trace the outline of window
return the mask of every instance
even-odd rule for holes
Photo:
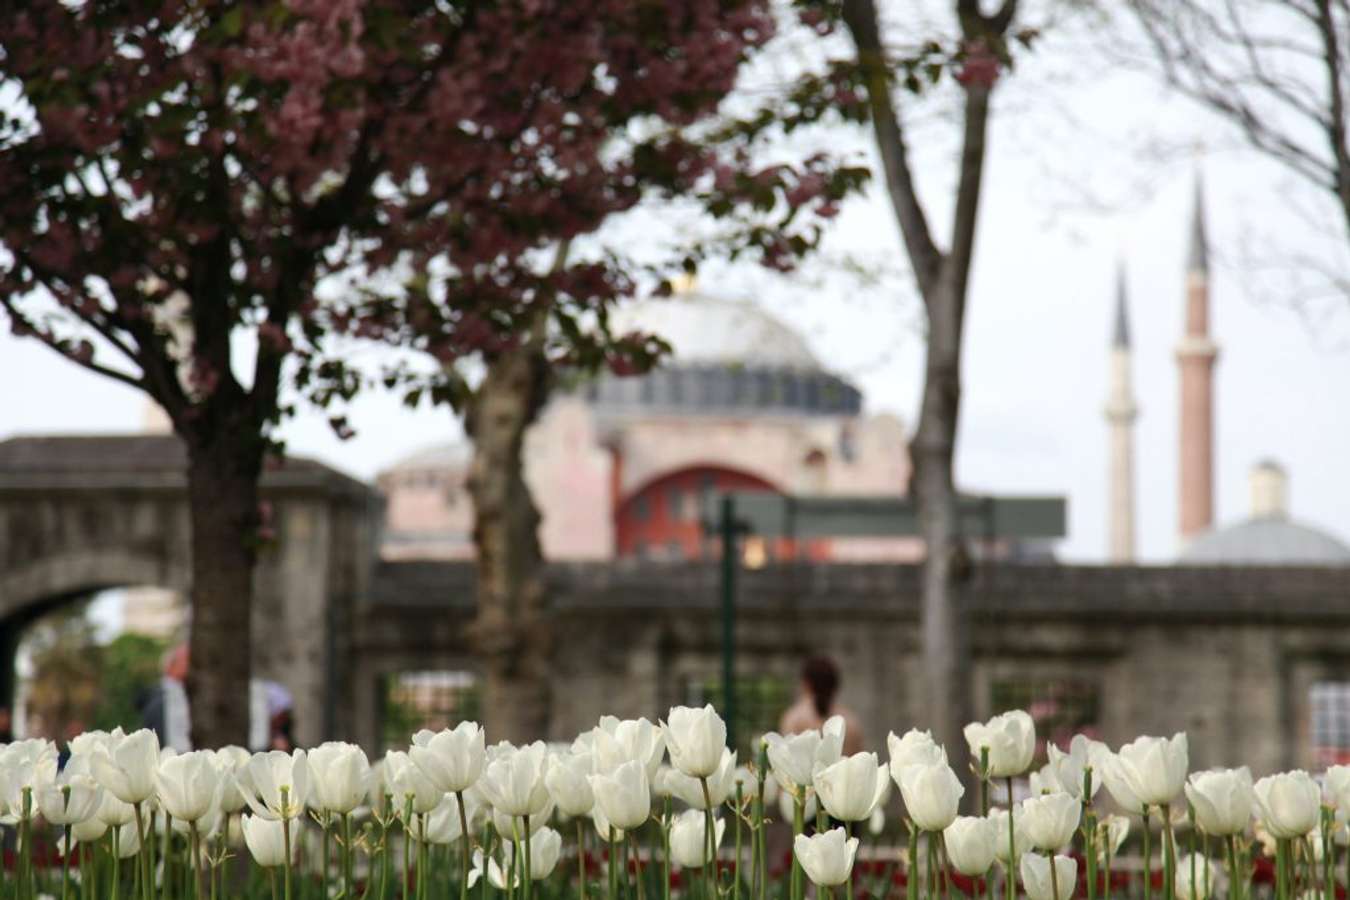
[[[413,733],[423,728],[438,730],[452,727],[462,721],[479,719],[481,715],[481,690],[476,674],[466,671],[411,671],[391,674],[384,676],[381,694],[380,738],[384,747],[406,747]]]
[[[1047,741],[1066,749],[1073,736],[1079,733],[1096,736],[1100,721],[1100,687],[1095,681],[1070,677],[1034,678],[997,680],[991,686],[991,704],[993,714],[1018,709],[1027,710],[1035,721],[1037,741],[1037,760],[1045,762],[1045,745]]]
[[[1309,696],[1311,741],[1313,757],[1317,764],[1327,766],[1350,762],[1350,682],[1320,682],[1311,686]]]
[[[644,494],[634,498],[632,506],[634,520],[644,522],[650,519],[651,515],[651,509],[650,498]]]
[[[794,686],[791,680],[771,675],[739,676],[736,682],[736,709],[734,733],[740,760],[753,759],[752,740],[769,731],[776,731],[782,712],[792,703]],[[700,707],[711,702],[721,713],[724,702],[722,683],[719,679],[692,680],[686,684],[686,704]]]

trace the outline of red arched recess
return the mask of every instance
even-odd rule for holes
[[[781,493],[776,487],[764,479],[744,471],[713,465],[686,468],[670,473],[648,483],[622,501],[617,510],[615,524],[616,548],[618,556],[640,556],[670,560],[700,559],[706,551],[714,554],[719,551],[704,534],[701,519],[705,494],[736,491]],[[771,556],[788,559],[796,554],[796,548],[787,540],[770,540],[766,549]],[[825,547],[808,546],[807,550],[814,557]]]

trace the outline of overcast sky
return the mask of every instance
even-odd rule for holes
[[[1069,498],[1069,536],[1059,547],[1065,560],[1101,561],[1106,543],[1106,358],[1118,258],[1127,268],[1139,419],[1136,437],[1139,543],[1144,559],[1162,563],[1175,557],[1178,396],[1174,348],[1182,327],[1184,265],[1196,155],[1150,151],[1203,143],[1209,233],[1216,263],[1212,278],[1212,330],[1221,352],[1216,379],[1217,516],[1222,524],[1248,514],[1247,471],[1256,460],[1271,456],[1289,469],[1292,515],[1350,540],[1350,403],[1350,309],[1311,316],[1292,310],[1297,273],[1278,271],[1259,282],[1245,258],[1249,251],[1278,257],[1288,247],[1331,255],[1342,238],[1293,214],[1292,201],[1310,196],[1298,182],[1238,148],[1228,131],[1183,103],[1171,100],[1148,78],[1082,64],[1081,47],[1048,41],[1003,86],[992,137],[968,315],[958,478],[963,489],[1008,494],[1060,494]],[[892,411],[912,424],[918,399],[923,344],[917,302],[900,274],[867,291],[845,276],[817,271],[783,282],[749,268],[722,268],[702,274],[704,291],[752,298],[803,331],[821,361],[861,386],[869,411]],[[76,368],[37,343],[0,334],[0,438],[23,434],[126,432],[140,428],[146,402],[139,394]],[[359,400],[349,416],[359,435],[344,443],[333,437],[322,415],[305,413],[284,428],[291,452],[312,456],[366,479],[404,455],[460,433],[448,412],[404,410],[393,397],[371,396]],[[884,194],[877,190],[844,212],[830,241],[830,257],[846,252],[876,266],[904,274],[901,246]],[[936,137],[915,152],[922,187],[941,234],[952,170],[949,144]],[[830,137],[835,147],[869,152],[865,132],[843,128]]]

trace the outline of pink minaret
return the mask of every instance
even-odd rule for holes
[[[1197,173],[1189,253],[1186,275],[1186,313],[1184,334],[1176,350],[1180,374],[1179,532],[1183,544],[1212,525],[1214,517],[1213,492],[1214,453],[1213,371],[1219,350],[1210,338],[1209,324],[1208,252],[1205,232],[1202,181]]]

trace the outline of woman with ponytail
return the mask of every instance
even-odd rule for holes
[[[865,744],[861,725],[853,713],[835,702],[840,684],[839,670],[832,660],[823,656],[815,656],[806,660],[802,667],[799,698],[784,713],[780,722],[780,732],[786,735],[821,728],[830,717],[840,715],[844,717],[846,725],[843,753],[849,755],[861,751]]]

